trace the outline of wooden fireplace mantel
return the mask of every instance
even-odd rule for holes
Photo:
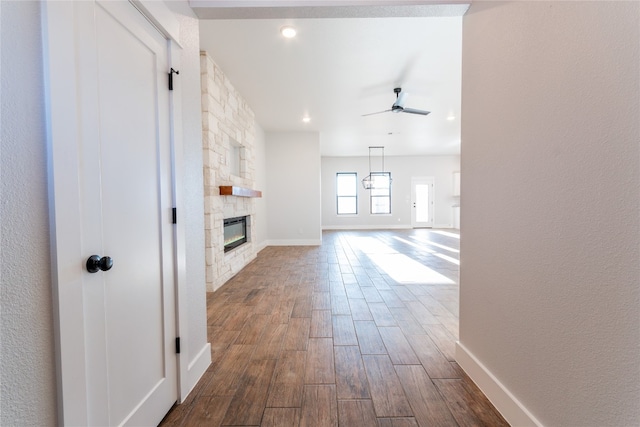
[[[220,195],[225,195],[243,197],[251,197],[262,198],[262,192],[257,190],[246,188],[234,186],[219,186],[220,191]]]

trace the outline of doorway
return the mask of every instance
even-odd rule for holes
[[[434,223],[434,204],[433,200],[434,188],[434,177],[412,177],[411,182],[411,223],[413,228],[432,228]]]

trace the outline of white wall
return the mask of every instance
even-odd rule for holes
[[[266,149],[267,188],[263,195],[268,199],[267,227],[269,245],[320,245],[322,237],[321,224],[320,152],[319,133],[287,133],[267,132],[266,137]]]
[[[460,313],[460,343],[458,359],[514,425],[528,425],[535,418],[546,426],[628,426],[640,424],[640,316],[640,119],[640,2],[483,2],[474,2],[463,23],[462,138],[462,223]]]
[[[255,126],[255,141],[254,145],[255,167],[255,181],[256,189],[265,192],[267,184],[266,155],[266,136],[264,131],[256,121]],[[267,199],[265,197],[255,199],[255,210],[259,223],[257,224],[254,243],[258,252],[267,245]]]
[[[0,199],[2,259],[0,263],[1,320],[0,369],[0,426],[55,425],[57,421],[50,259],[44,96],[39,2],[23,1],[0,1],[1,103]],[[181,40],[184,50],[182,57],[181,82],[183,93],[183,129],[185,185],[183,218],[186,222],[188,326],[189,361],[206,345],[206,315],[204,286],[204,238],[202,232],[202,149],[200,124],[199,54],[197,22],[185,7],[186,2],[177,2],[172,8],[185,12],[179,15]]]
[[[392,215],[370,215],[369,191],[363,188],[360,181],[369,174],[369,157],[322,157],[322,227],[326,229],[345,228],[411,228],[411,177],[434,177],[434,227],[453,227],[453,212],[452,205],[460,201],[453,197],[453,171],[459,171],[460,163],[460,156],[416,156],[412,157],[394,156],[385,156],[385,171],[391,172],[392,182],[391,196],[392,206]],[[358,216],[336,215],[336,172],[357,172],[359,184],[358,189]],[[381,161],[379,149],[377,153],[372,153],[372,166],[379,166]]]
[[[50,260],[48,214],[46,149],[40,19],[40,6],[38,2],[2,1],[0,5],[1,101],[0,198],[1,248],[0,275],[0,425],[56,425],[56,400]]]

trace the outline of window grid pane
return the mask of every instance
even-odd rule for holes
[[[390,206],[390,202],[389,197],[377,196],[373,196],[371,199],[371,214],[391,214]]]
[[[357,173],[336,173],[336,197],[337,215],[353,215],[357,214]]]
[[[355,173],[351,174],[337,173],[337,196],[356,196],[357,186],[357,179]]]
[[[374,188],[381,189],[388,189],[390,186],[390,173],[378,172],[376,172],[371,174],[372,179]]]
[[[357,214],[357,208],[356,197],[348,196],[338,196],[338,214]]]
[[[390,172],[378,172],[371,174],[374,186],[370,191],[370,200],[371,214],[391,214],[391,205],[390,200],[391,196],[390,181],[391,183]]]

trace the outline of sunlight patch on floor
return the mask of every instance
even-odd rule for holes
[[[439,230],[434,230],[430,232],[446,236],[451,237],[458,239],[460,239],[460,235],[455,233],[448,232]]]
[[[414,247],[422,251],[429,253],[433,253],[436,252],[422,245],[408,241],[408,240],[401,238],[397,236],[393,236],[393,238],[401,242]]]
[[[450,252],[454,253],[458,253],[461,252],[457,249],[434,242],[431,241],[427,239],[423,239],[415,236],[410,236],[410,238],[424,244],[431,245]]]
[[[374,263],[394,280],[399,283],[406,284],[455,284],[455,282],[440,273],[397,251],[373,237],[354,237],[349,239],[349,243],[352,249],[360,251],[368,256]],[[415,246],[419,249],[437,256],[441,255],[427,248],[422,247],[404,239],[396,237],[395,238],[410,245]],[[450,258],[443,255],[443,259]]]
[[[422,245],[417,244],[396,236],[393,237],[401,242],[415,247],[421,251],[425,252],[444,260],[452,263],[456,265],[460,265],[460,261],[457,259],[447,255],[443,254],[424,246],[425,243],[434,244],[431,242],[425,242],[418,239],[415,240],[421,241]],[[442,245],[435,244],[433,245],[440,246],[447,248]],[[451,248],[448,248],[452,251],[459,252]]]
[[[444,260],[452,263],[459,266],[460,265],[460,261],[459,260],[444,254],[439,253],[435,252],[437,253],[433,253],[433,255],[440,258]]]
[[[399,252],[381,242],[378,239],[370,237],[355,237],[349,239],[349,243],[355,251],[356,249],[366,254],[380,254],[384,253],[391,254],[395,254]]]
[[[369,253],[367,255],[377,266],[383,270],[395,281],[399,283],[406,284],[455,284],[455,282],[430,268],[425,266],[405,255],[400,253]]]

